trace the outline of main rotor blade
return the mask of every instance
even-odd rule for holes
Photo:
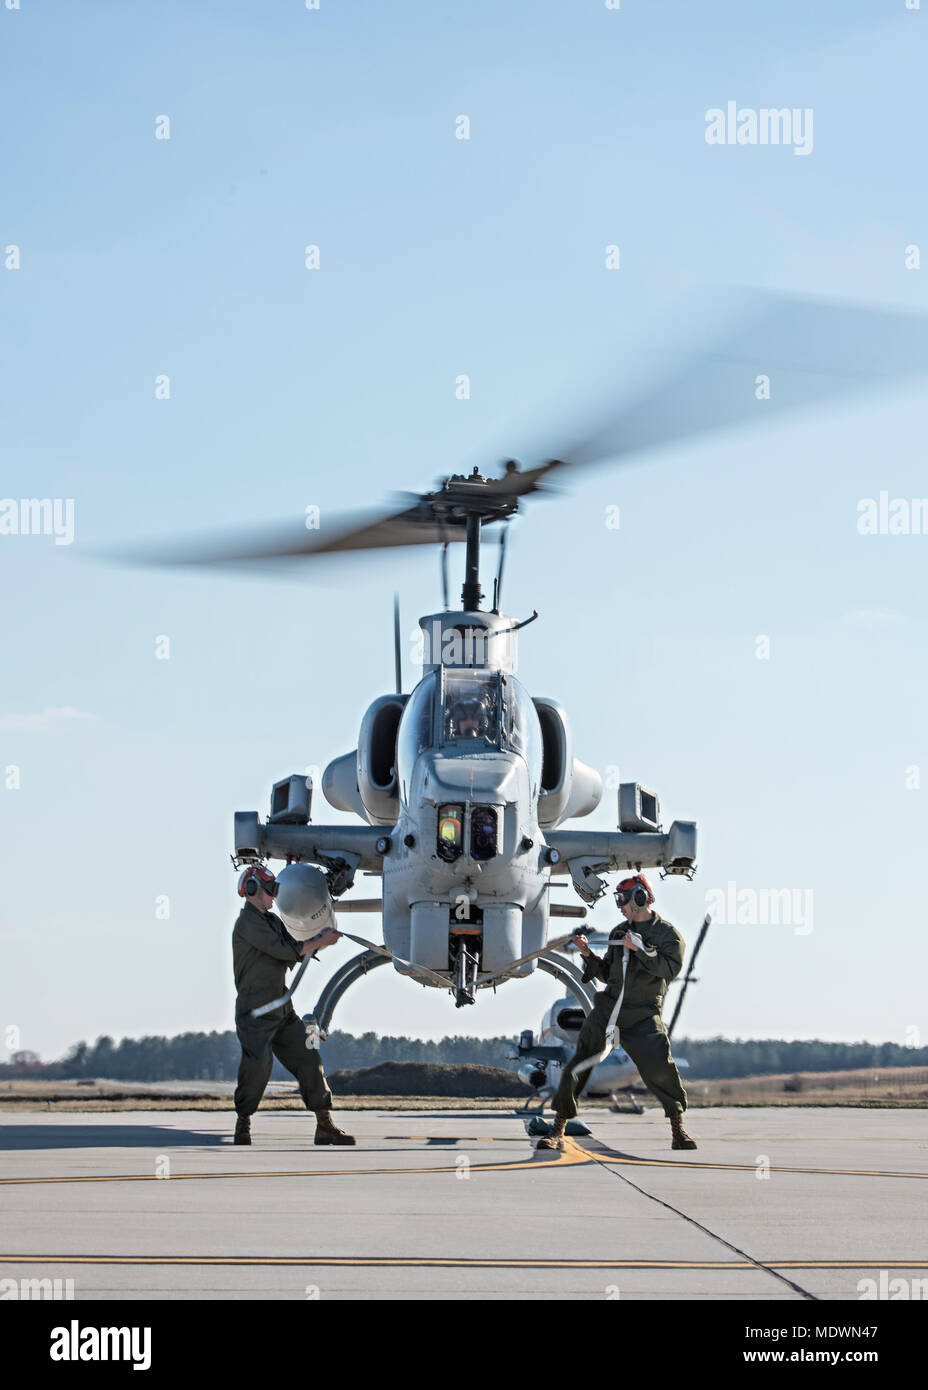
[[[157,552],[152,548],[121,558],[143,563],[216,566],[277,561],[377,549],[448,543],[465,540],[465,511],[473,497],[485,498],[499,515],[484,518],[484,525],[503,520],[517,509],[518,499],[549,490],[548,476],[601,462],[626,460],[640,452],[733,427],[776,420],[792,411],[928,372],[928,314],[762,292],[724,290],[692,297],[680,306],[650,382],[635,394],[626,381],[610,382],[592,414],[600,420],[542,464],[522,471],[510,460],[499,478],[456,477],[449,481],[449,489],[421,495],[403,494],[412,503],[397,511],[323,516],[318,527],[297,523],[256,535],[254,529],[218,544],[211,538],[186,541]]]
[[[214,537],[184,541],[164,549],[144,549],[122,558],[146,564],[217,566],[272,560],[282,560],[376,549],[430,544],[464,540],[463,520],[451,516],[439,523],[414,507],[399,513],[380,513],[367,520],[358,514],[339,513],[328,520],[323,512],[318,528],[307,529],[306,523],[275,527],[256,537],[254,529],[231,536],[224,544],[217,544]]]
[[[626,458],[632,454],[726,428],[778,419],[791,411],[928,372],[928,315],[913,311],[873,308],[826,300],[749,291],[728,291],[715,295],[707,307],[704,294],[683,303],[678,314],[678,339],[702,340],[686,349],[678,341],[669,343],[657,381],[611,412],[606,405],[600,426],[559,449],[560,468]],[[621,397],[621,383],[616,383],[615,398]]]
[[[504,475],[499,478],[491,478],[486,480],[486,489],[493,497],[523,497],[542,489],[542,479],[551,471],[564,465],[560,460],[551,459],[536,468],[521,470],[513,459],[506,462]]]

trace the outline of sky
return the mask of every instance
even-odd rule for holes
[[[78,1040],[232,1027],[233,810],[266,809],[271,782],[352,750],[366,705],[392,688],[391,593],[398,590],[409,651],[418,615],[441,607],[437,555],[387,552],[278,578],[127,566],[118,555],[214,530],[377,506],[464,466],[541,458],[586,424],[592,385],[621,401],[663,351],[656,329],[686,289],[735,284],[924,312],[928,213],[923,148],[928,11],[894,3],[576,3],[245,3],[5,3],[0,5],[0,499],[73,502],[73,536],[0,532],[4,632],[0,672],[0,1058],[24,1048],[53,1059]],[[924,385],[891,373],[880,387],[792,415],[675,443],[573,475],[558,495],[529,502],[511,530],[503,608],[541,618],[521,635],[519,679],[567,708],[578,754],[610,780],[638,780],[660,792],[663,818],[699,821],[698,876],[659,884],[658,909],[692,942],[707,909],[715,915],[680,1027],[684,1035],[928,1042],[924,886],[927,640],[922,533],[861,534],[861,502],[926,496]],[[556,991],[548,976],[510,982],[469,1010],[382,969],[345,996],[335,1025],[353,1032],[512,1035],[537,1024]],[[811,110],[807,145],[709,144],[707,112]],[[302,1012],[354,948],[339,943],[310,968],[296,1001]],[[615,791],[578,827],[615,828]],[[315,792],[314,821],[343,821]],[[591,919],[608,928],[617,916],[610,896]]]

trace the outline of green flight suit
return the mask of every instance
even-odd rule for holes
[[[686,944],[676,928],[653,912],[650,921],[630,924],[647,946],[657,952],[651,957],[638,950],[628,952],[628,977],[618,1019],[619,1043],[638,1070],[642,1080],[660,1102],[666,1114],[683,1113],[687,1106],[686,1094],[675,1063],[660,1012],[667,986],[681,971]],[[600,1052],[605,1045],[607,1024],[622,989],[625,953],[621,944],[610,945],[602,958],[591,952],[584,962],[583,983],[598,979],[605,982],[605,988],[597,994],[592,1011],[581,1027],[575,1054],[562,1070],[560,1082],[552,1103],[556,1115],[569,1120],[578,1114],[578,1099],[590,1077],[592,1068],[573,1076],[575,1064]],[[624,921],[610,933],[610,940],[618,941],[629,926]]]
[[[233,934],[233,963],[236,988],[236,1031],[243,1051],[233,1105],[239,1116],[251,1116],[257,1109],[269,1081],[275,1056],[297,1080],[304,1104],[309,1111],[331,1109],[332,1095],[326,1083],[319,1050],[306,1048],[306,1029],[290,1002],[257,1019],[249,1011],[285,993],[287,968],[301,961],[300,945],[288,934],[281,919],[274,914],[261,912],[253,903],[246,903],[235,923]]]

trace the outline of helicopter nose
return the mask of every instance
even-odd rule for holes
[[[427,760],[427,771],[423,783],[423,790],[429,799],[438,802],[461,800],[509,803],[528,797],[529,791],[524,760],[513,754],[493,751],[476,758],[469,756],[450,757],[437,753],[423,755]]]

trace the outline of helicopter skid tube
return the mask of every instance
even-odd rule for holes
[[[538,958],[538,968],[544,972],[551,975],[564,985],[577,1000],[587,1015],[592,1011],[595,993],[582,982],[582,973],[573,963],[554,953],[550,955]]]
[[[389,957],[366,949],[339,968],[325,986],[313,1011],[313,1015],[319,1028],[325,1033],[329,1030],[335,1007],[350,986],[376,968],[390,963]]]
[[[325,1033],[329,1030],[336,1006],[350,987],[373,969],[390,963],[388,956],[369,950],[365,950],[341,966],[324,987],[312,1014],[319,1028]],[[570,991],[587,1014],[592,1010],[593,1001],[590,991],[582,982],[580,972],[573,963],[553,953],[548,957],[542,956],[538,961],[538,968],[553,976]]]

